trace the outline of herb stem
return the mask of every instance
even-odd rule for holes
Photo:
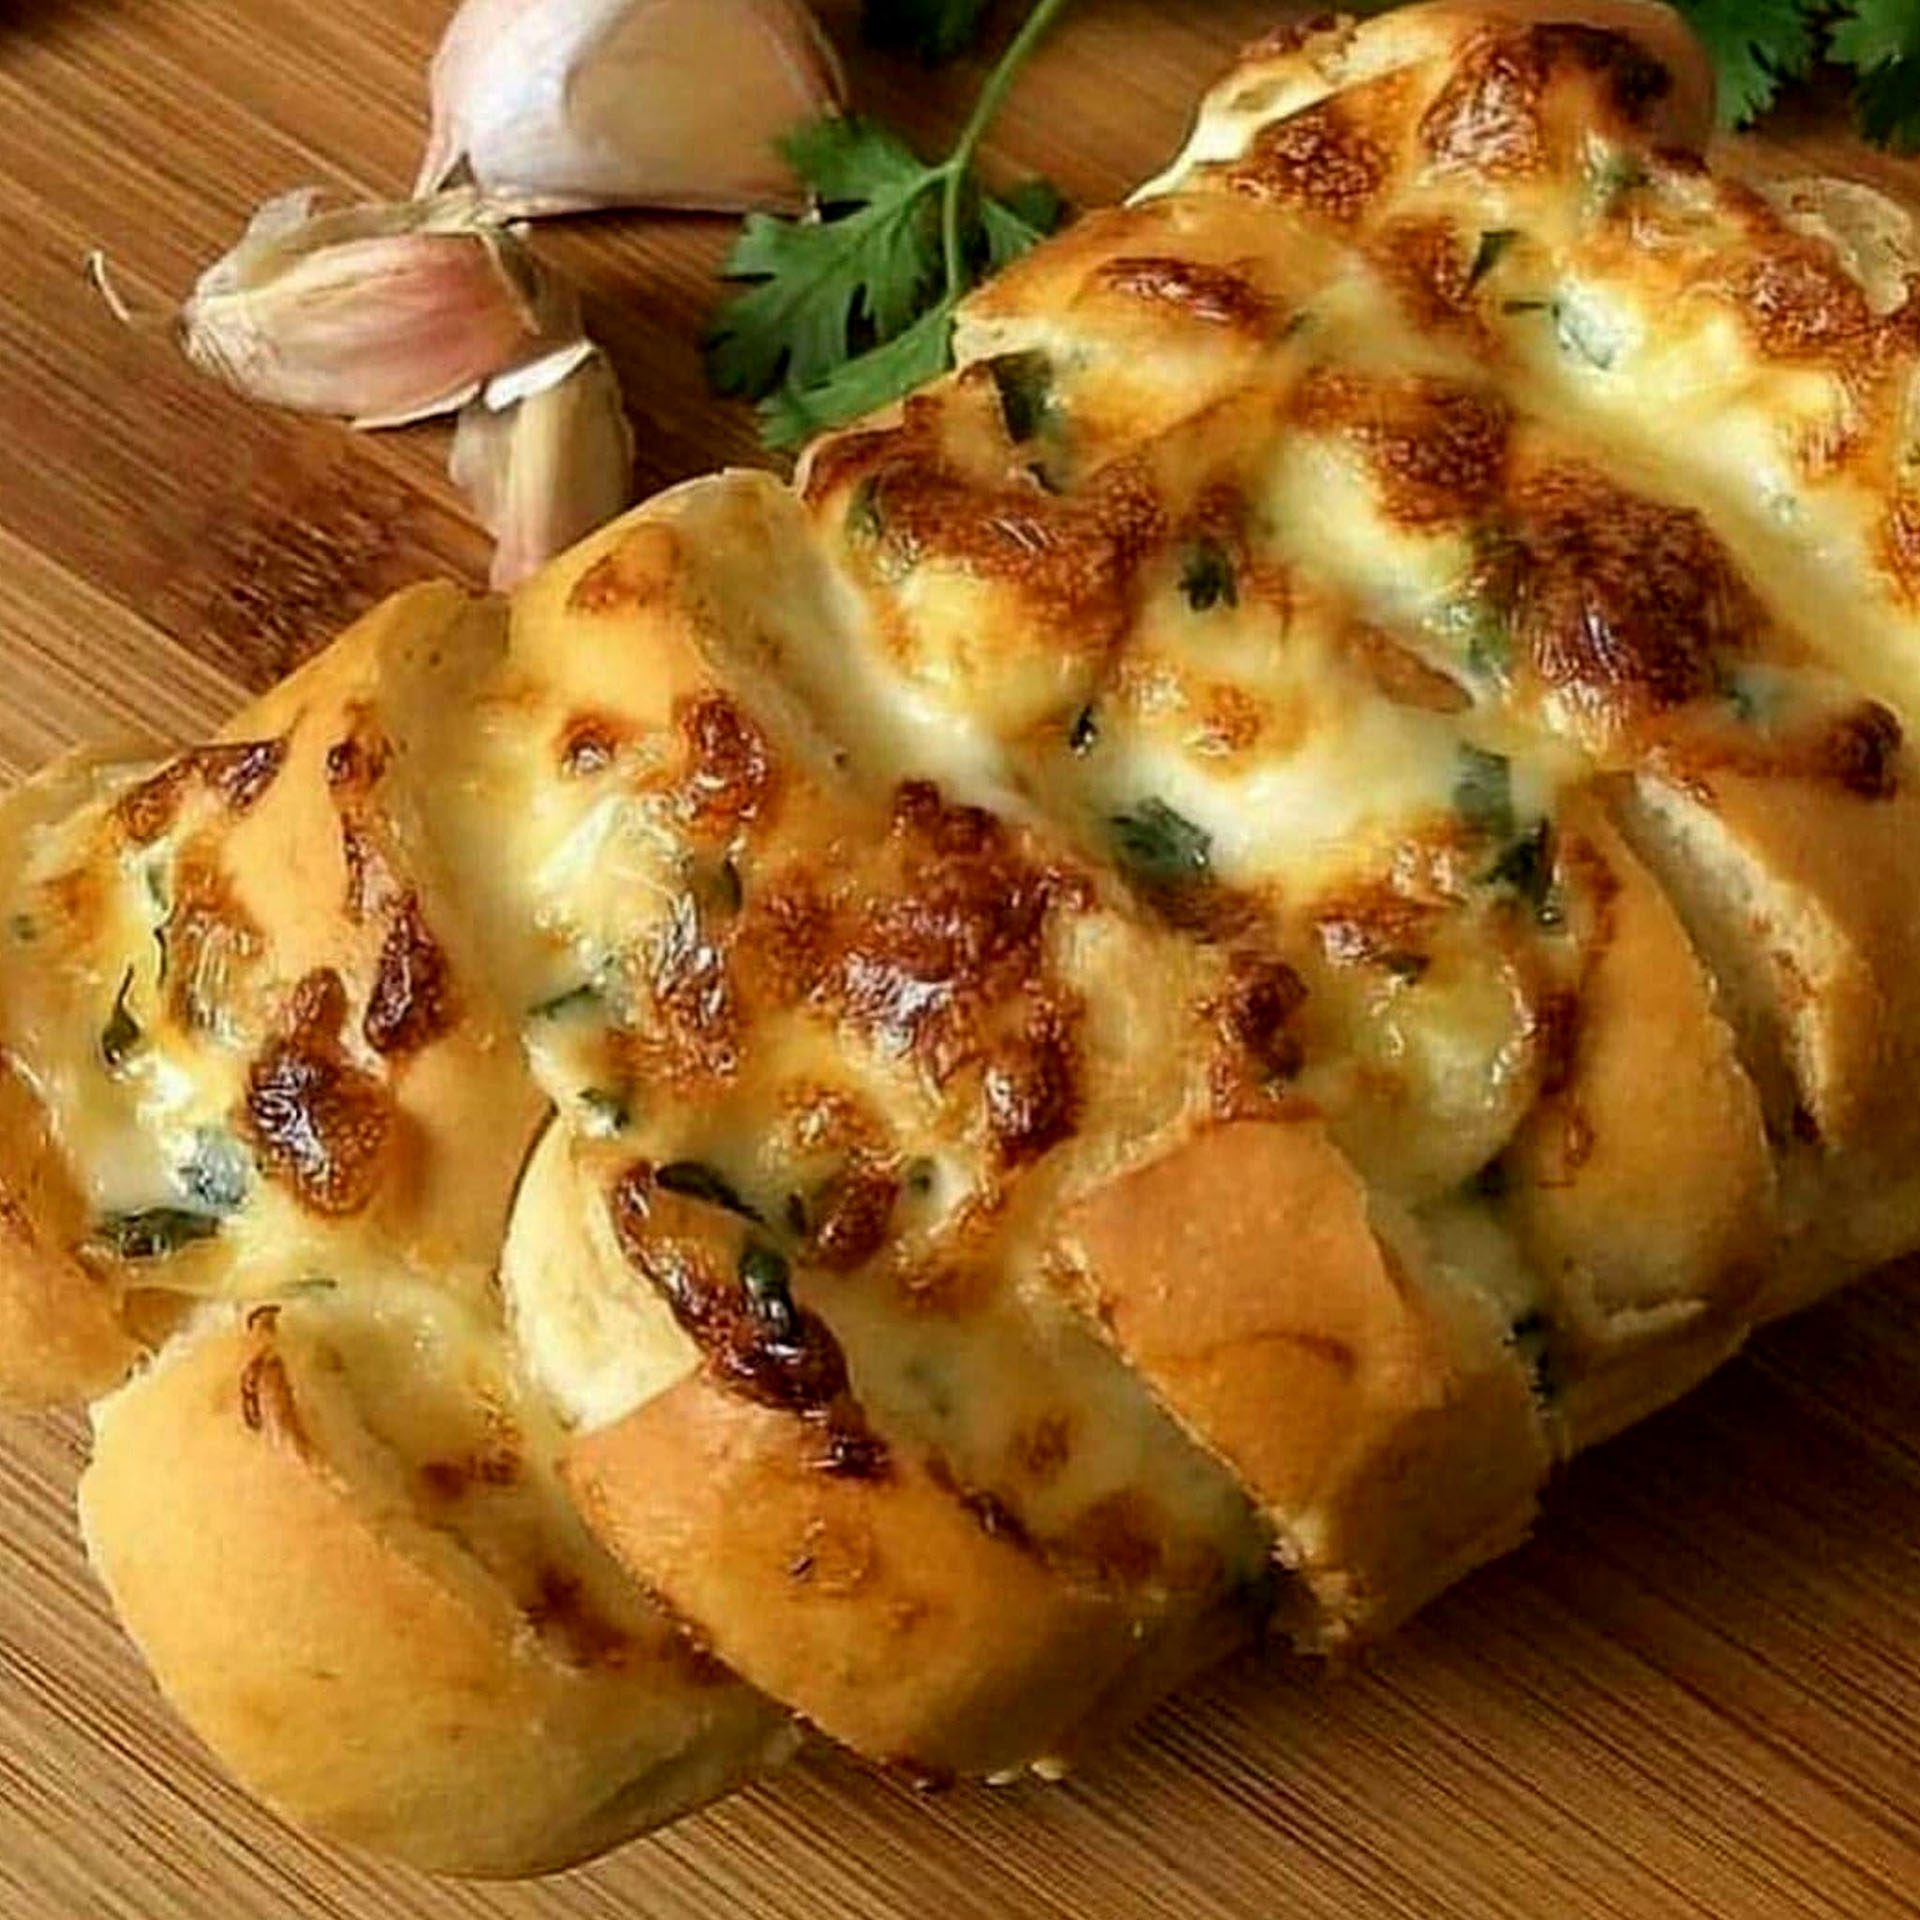
[[[951,154],[938,170],[941,177],[941,233],[944,276],[949,299],[956,298],[966,285],[961,238],[961,200],[966,181],[983,137],[1000,110],[1022,66],[1068,0],[1036,0],[1026,18],[988,76]]]

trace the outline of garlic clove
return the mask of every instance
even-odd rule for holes
[[[506,590],[623,510],[633,498],[634,441],[615,374],[603,354],[586,342],[576,342],[491,383],[459,416],[448,470],[496,541],[490,580],[495,589]]]
[[[345,416],[361,427],[393,425],[457,409],[491,377],[533,359],[579,330],[572,293],[543,272],[521,238],[471,191],[448,192],[423,201],[320,210],[317,194],[304,190],[270,201],[257,212],[240,242],[202,275],[177,320],[181,344],[194,363],[250,397],[297,410]]]
[[[459,177],[473,182],[493,205],[518,217],[618,206],[738,211],[753,206],[797,207],[803,196],[774,143],[795,124],[845,104],[845,79],[834,50],[803,0],[465,0],[442,40],[432,72],[433,127],[417,191],[432,191]]]

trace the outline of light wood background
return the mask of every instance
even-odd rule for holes
[[[83,1568],[68,1507],[85,1440],[78,1420],[0,1424],[0,1913],[7,1920],[709,1916],[967,1917],[1322,1916],[1864,1920],[1920,1913],[1920,1275],[1891,1276],[1770,1335],[1691,1402],[1573,1469],[1530,1548],[1458,1589],[1358,1672],[1332,1677],[1279,1656],[1242,1661],[1158,1716],[1103,1767],[1061,1788],[964,1789],[929,1800],[828,1757],[588,1870],[528,1888],[441,1886],[306,1842],[247,1804],[160,1706]],[[129,296],[157,307],[228,244],[258,199],[302,181],[382,196],[406,189],[420,142],[424,63],[451,0],[0,0],[0,779],[103,731],[188,737],[389,589],[435,569],[477,577],[485,551],[441,479],[438,431],[368,438],[250,408],[184,370],[163,333],[121,331],[82,284],[85,250],[104,245]],[[1259,0],[1082,0],[1017,95],[996,140],[1002,159],[1049,172],[1080,202],[1111,198],[1170,151],[1199,85],[1276,11]],[[728,223],[660,219],[581,222],[540,242],[584,286],[589,323],[625,371],[649,487],[755,451],[746,421],[704,394],[695,347]],[[857,58],[860,101],[934,140],[957,120],[972,76]],[[1807,145],[1851,163],[1814,113],[1798,123]],[[828,15],[850,45],[849,6]]]

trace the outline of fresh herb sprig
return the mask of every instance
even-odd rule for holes
[[[1783,84],[1807,76],[1820,58],[1855,72],[1854,107],[1861,131],[1872,141],[1908,151],[1920,146],[1920,5],[1914,0],[1677,0],[1679,7],[1711,56],[1716,69],[1722,117],[1731,125],[1745,125],[1773,104]]]
[[[981,191],[974,173],[979,148],[1022,66],[1069,0],[1034,0],[1019,30],[991,69],[953,148],[938,163],[925,163],[893,131],[860,118],[828,118],[799,127],[781,147],[813,198],[813,211],[800,219],[750,215],[723,270],[743,288],[723,308],[707,342],[709,376],[717,391],[758,400],[763,439],[785,449],[884,406],[947,368],[955,307],[969,289],[1054,230],[1064,209],[1058,193],[1038,179],[997,197]],[[1773,105],[1783,84],[1807,76],[1822,58],[1856,73],[1855,111],[1863,133],[1885,146],[1920,150],[1920,0],[1676,0],[1714,62],[1723,119],[1743,126]],[[981,30],[986,0],[864,0],[863,28],[870,41],[937,61],[966,50]],[[1475,276],[1492,268],[1507,235],[1484,236]]]
[[[974,175],[978,150],[1018,73],[1067,0],[1038,0],[989,74],[953,147],[938,163],[925,164],[895,134],[867,120],[828,118],[798,128],[781,148],[815,199],[815,211],[798,220],[750,215],[723,269],[728,278],[750,283],[724,307],[708,340],[708,373],[717,390],[758,399],[764,439],[774,447],[793,447],[817,431],[856,419],[934,376],[947,366],[954,309],[970,286],[1020,255],[1057,225],[1064,207],[1055,189],[1037,180],[998,197],[982,192]]]

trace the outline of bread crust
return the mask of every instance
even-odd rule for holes
[[[1536,1106],[1506,1156],[1512,1214],[1528,1256],[1548,1284],[1562,1446],[1577,1451],[1676,1397],[1731,1353],[1745,1333],[1744,1309],[1766,1270],[1780,1234],[1776,1178],[1759,1101],[1716,1003],[1715,989],[1668,900],[1596,806],[1571,811],[1564,828],[1592,850],[1606,876],[1605,932],[1583,987],[1573,1049],[1563,1082]]]
[[[475,1546],[417,1503],[407,1471],[369,1432],[340,1381],[327,1327],[290,1310],[279,1325],[214,1320],[97,1409],[94,1454],[79,1496],[90,1555],[120,1614],[171,1701],[241,1782],[287,1817],[433,1871],[493,1877],[553,1871],[693,1807],[791,1750],[783,1717],[678,1642],[673,1627],[595,1566],[593,1550],[559,1500],[543,1502],[543,1523],[516,1550],[549,1554],[548,1566],[488,1565]],[[514,1583],[534,1578],[534,1603]]]
[[[1034,252],[962,309],[955,375],[810,451],[795,494],[765,474],[692,481],[589,539],[502,605],[439,586],[400,596],[196,750],[154,767],[68,762],[0,807],[0,1026],[0,1399],[34,1403],[109,1389],[81,1502],[95,1563],[163,1687],[237,1775],[276,1807],[342,1838],[456,1873],[544,1872],[673,1816],[785,1755],[796,1719],[921,1780],[1066,1763],[1260,1618],[1318,1650],[1365,1641],[1525,1533],[1552,1461],[1670,1400],[1727,1356],[1751,1325],[1920,1240],[1920,802],[1898,713],[1913,692],[1920,525],[1903,463],[1911,231],[1876,203],[1724,183],[1708,171],[1709,65],[1671,11],[1639,0],[1432,0],[1372,22],[1295,27],[1247,52],[1162,178]],[[187,1245],[104,1243],[194,1179]],[[1828,619],[1836,577],[1859,599],[1859,629]]]
[[[1313,1596],[1297,1631],[1315,1645],[1383,1632],[1448,1580],[1524,1537],[1548,1461],[1523,1375],[1491,1313],[1461,1312],[1376,1231],[1361,1184],[1315,1121],[1211,1126],[1073,1204],[1062,1221],[1061,1247],[1084,1272],[1098,1317],[1183,1423],[1232,1464],[1274,1521],[1283,1558]]]
[[[837,1477],[821,1462],[818,1441],[789,1416],[745,1403],[699,1375],[666,1392],[613,1427],[579,1437],[567,1454],[567,1479],[590,1522],[640,1580],[701,1629],[717,1656],[855,1751],[921,1780],[1000,1773],[1052,1757],[1136,1652],[1135,1613],[1120,1600],[1055,1573],[1024,1546],[992,1533],[910,1458],[875,1479]]]

